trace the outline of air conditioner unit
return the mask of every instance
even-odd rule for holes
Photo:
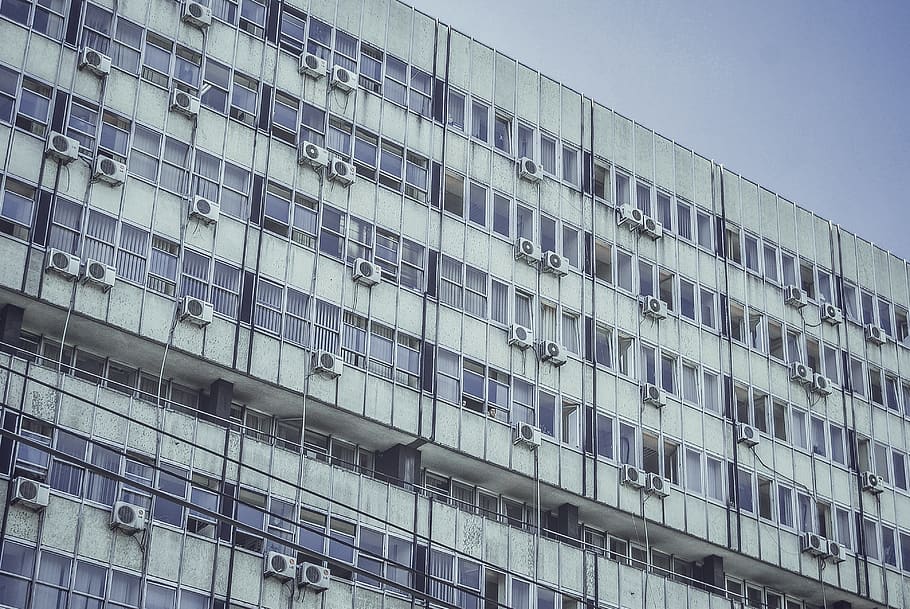
[[[100,287],[106,292],[114,286],[116,278],[116,268],[103,262],[89,258],[86,262],[83,277],[83,282],[92,284]]]
[[[353,91],[357,86],[357,78],[355,74],[343,67],[336,65],[332,67],[331,86],[347,93]]]
[[[543,171],[541,166],[531,158],[523,157],[518,160],[518,169],[519,177],[535,183],[540,182],[543,178]]]
[[[541,434],[538,428],[528,423],[520,422],[515,425],[513,441],[515,444],[522,443],[534,447],[540,446],[541,442]]]
[[[842,312],[834,305],[830,303],[821,303],[820,308],[820,318],[832,325],[839,325],[843,320]]]
[[[78,140],[68,137],[60,133],[52,131],[48,137],[46,145],[46,153],[60,163],[65,165],[74,160],[78,159],[80,145]]]
[[[882,328],[874,324],[867,324],[865,327],[865,336],[867,341],[878,345],[882,345],[886,344],[888,340],[887,336]]]
[[[264,577],[273,577],[281,581],[288,581],[296,578],[297,566],[297,562],[295,557],[272,551],[269,551],[265,557],[263,573]]]
[[[564,276],[568,274],[568,259],[553,251],[548,251],[543,254],[541,261],[542,263],[542,269],[546,272],[559,276]]]
[[[337,182],[345,186],[349,186],[354,183],[356,176],[356,169],[354,165],[347,162],[340,158],[332,158],[330,168],[329,179]]]
[[[760,438],[758,430],[754,427],[745,423],[738,423],[736,430],[736,439],[738,443],[744,444],[747,446],[752,447],[760,443]]]
[[[110,524],[111,528],[117,528],[127,533],[131,534],[145,529],[146,525],[146,510],[142,507],[118,500],[112,507]]]
[[[792,306],[796,308],[801,308],[806,306],[808,302],[806,293],[800,287],[793,285],[789,285],[784,287],[784,298],[785,304]]]
[[[190,208],[190,216],[198,219],[206,224],[210,224],[217,223],[220,215],[220,204],[197,195],[192,200]]]
[[[834,563],[841,563],[846,561],[846,548],[840,543],[829,539],[828,544],[828,548],[826,553],[829,560]]]
[[[871,471],[865,471],[861,473],[861,481],[862,489],[873,494],[878,494],[884,491],[884,484],[881,476]]]
[[[804,532],[801,536],[801,551],[806,552],[814,556],[823,556],[827,554],[828,548],[827,540],[819,535],[811,532]]]
[[[314,352],[313,359],[313,368],[315,372],[325,377],[332,379],[338,378],[342,374],[343,368],[343,363],[341,359],[333,353],[322,350]]]
[[[299,63],[299,72],[317,79],[324,77],[327,72],[327,61],[314,54],[305,52],[300,56]]]
[[[171,99],[170,108],[173,110],[191,118],[195,117],[199,113],[200,107],[199,99],[180,89],[174,89],[171,94]]]
[[[329,162],[329,154],[327,150],[311,142],[304,142],[299,146],[298,159],[299,164],[309,164],[318,169],[327,166]]]
[[[806,365],[800,362],[794,362],[789,365],[789,375],[791,380],[795,380],[803,384],[809,384],[813,383],[813,370]]]
[[[197,298],[186,295],[181,302],[179,319],[193,324],[199,327],[204,327],[213,321],[213,305]]]
[[[353,269],[353,280],[361,285],[372,286],[379,284],[382,276],[380,268],[376,265],[368,260],[362,258],[358,258],[354,260]]]
[[[198,2],[192,0],[188,0],[184,5],[182,19],[183,21],[200,29],[204,29],[211,25],[212,21],[212,10],[208,7]]]
[[[540,258],[539,250],[536,244],[529,239],[523,238],[516,239],[515,248],[515,255],[516,259],[523,259],[530,264],[536,264]]]
[[[643,403],[652,405],[659,408],[665,406],[667,401],[665,393],[656,385],[649,383],[647,383],[641,386],[641,397]]]
[[[330,570],[326,567],[311,563],[302,563],[297,571],[296,582],[298,587],[310,589],[317,593],[323,592],[328,589],[331,578]]]
[[[79,67],[90,71],[99,76],[107,76],[110,72],[112,63],[110,57],[96,50],[89,47],[82,48],[80,56]]]
[[[622,484],[636,488],[644,488],[646,481],[646,473],[632,465],[627,464],[623,464],[621,470],[621,478]]]
[[[93,177],[98,180],[105,182],[113,186],[119,186],[126,180],[126,164],[114,160],[108,157],[100,156],[96,158]]]
[[[539,348],[541,361],[548,361],[552,364],[558,366],[565,364],[567,360],[563,347],[553,341],[542,341]]]
[[[817,373],[813,375],[813,384],[812,388],[814,392],[824,396],[830,395],[833,391],[831,380],[823,375]]]
[[[516,346],[521,349],[524,350],[533,346],[533,334],[531,330],[518,324],[512,324],[509,331],[509,335],[508,344]]]
[[[668,309],[666,304],[658,298],[648,295],[650,296],[645,296],[640,299],[640,305],[641,311],[644,316],[656,319],[665,319],[668,314]]]
[[[81,261],[77,256],[68,253],[64,251],[53,248],[47,251],[45,270],[49,272],[53,272],[71,280],[77,279],[80,273]]]
[[[644,227],[644,215],[642,211],[637,208],[630,205],[623,205],[618,209],[617,216],[617,222],[619,225],[628,224],[630,229],[634,231]]]
[[[663,231],[662,224],[655,219],[649,216],[645,216],[642,225],[642,229],[645,234],[652,239],[656,240],[662,237]]]
[[[669,496],[669,482],[658,474],[654,473],[648,473],[646,479],[646,484],[645,488],[647,493],[662,498]]]
[[[39,511],[48,506],[49,500],[49,485],[24,477],[18,477],[13,482],[11,503],[20,505],[33,511]]]

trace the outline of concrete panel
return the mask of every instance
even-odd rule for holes
[[[654,177],[654,135],[652,131],[643,127],[636,122],[634,132],[634,140],[635,160],[634,171],[637,175],[653,181]]]
[[[539,76],[537,72],[523,65],[519,64],[517,70],[517,117],[533,123],[537,123],[540,111],[539,104],[540,97],[538,92],[539,82]]]
[[[471,71],[470,78],[470,88],[472,94],[486,100],[493,100],[494,60],[494,50],[474,40],[470,46]]]
[[[516,62],[507,56],[497,52],[495,55],[495,75],[494,102],[497,107],[504,109],[511,114],[515,112],[516,104],[517,78],[517,73],[518,67]]]
[[[712,177],[712,162],[702,156],[694,155],[694,175],[695,197],[693,202],[699,206],[709,210],[713,210]]]
[[[385,46],[386,52],[407,62],[410,55],[410,46],[412,34],[412,23],[414,12],[412,8],[396,0],[392,0],[390,6],[387,37]],[[432,57],[432,53],[428,53],[429,57]]]
[[[363,40],[371,44],[384,48],[386,41],[386,25],[388,20],[389,6],[389,0],[372,0],[369,2],[365,2],[363,6],[361,35]]]
[[[560,135],[563,140],[581,146],[582,126],[582,122],[581,111],[582,113],[581,95],[574,91],[565,87],[561,87],[561,122]]]
[[[561,112],[561,87],[558,83],[542,75],[540,81],[540,126],[542,130],[548,131],[554,134],[558,134],[560,130]]]

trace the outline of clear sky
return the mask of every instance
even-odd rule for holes
[[[910,259],[910,1],[774,0],[760,2],[692,0],[641,1],[587,0],[404,0],[426,13],[595,99],[614,110],[903,257]]]

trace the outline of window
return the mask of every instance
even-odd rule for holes
[[[33,205],[36,193],[35,188],[24,183],[8,177],[3,190],[3,197],[0,203],[0,232],[22,239],[27,239],[30,232]]]
[[[256,301],[254,318],[254,322],[258,328],[278,334],[281,332],[281,306],[283,299],[283,287],[275,283],[260,278],[257,285]]]
[[[540,137],[541,157],[541,164],[543,171],[551,175],[555,176],[557,171],[556,158],[557,155],[556,140],[548,135],[541,133]]]
[[[699,211],[696,216],[697,228],[697,237],[699,246],[712,251],[714,250],[713,231],[713,224],[711,216],[709,214]]]
[[[32,134],[43,138],[46,133],[52,88],[32,78],[23,76],[22,80],[18,114],[16,120],[16,126],[25,130]]]
[[[472,124],[471,135],[476,138],[481,140],[487,143],[489,135],[488,131],[489,111],[489,107],[481,102],[476,100],[472,102],[472,113],[471,111]]]
[[[535,158],[534,153],[535,149],[534,145],[535,129],[532,127],[518,122],[517,131],[517,153],[519,158]]]
[[[496,148],[508,154],[511,154],[511,131],[512,119],[497,112],[494,119],[494,138],[493,143]]]
[[[470,221],[481,226],[486,226],[487,189],[484,186],[471,182],[469,186],[469,212],[468,217]]]
[[[16,100],[16,93],[18,89],[18,75],[15,71],[0,65],[0,121],[11,123]]]
[[[777,250],[773,245],[766,243],[763,244],[764,260],[764,275],[767,280],[775,283],[779,283],[779,273],[777,257]]]
[[[171,296],[175,294],[176,284],[177,256],[180,248],[177,244],[157,235],[153,235],[149,260],[149,273],[147,281],[147,288]]]
[[[563,312],[562,319],[562,341],[563,345],[568,351],[577,355],[581,355],[581,342],[579,332],[579,315],[568,312]]]
[[[463,176],[451,173],[447,171],[445,177],[444,210],[461,217],[464,213],[464,185],[465,181]]]
[[[463,132],[465,125],[465,97],[462,93],[450,88],[448,93],[447,116],[447,124]]]
[[[264,31],[266,15],[266,8],[264,4],[256,0],[240,0],[240,10],[239,29],[255,37],[262,37]]]
[[[759,245],[758,238],[745,232],[744,237],[744,264],[747,269],[755,273],[760,273],[759,260]]]
[[[677,200],[677,232],[681,238],[691,240],[693,236],[692,220],[693,214],[692,206],[690,204],[680,200]]]
[[[492,223],[493,232],[508,238],[511,234],[511,202],[507,197],[493,192]]]
[[[580,186],[579,164],[578,160],[579,152],[576,150],[567,146],[563,146],[562,151],[562,161],[563,179],[576,187]]]

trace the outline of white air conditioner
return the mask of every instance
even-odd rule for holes
[[[833,391],[831,380],[823,375],[817,373],[813,375],[813,384],[812,388],[814,392],[824,396],[830,395]]]
[[[212,22],[212,10],[208,7],[198,2],[191,0],[187,0],[183,8],[182,20],[187,23],[201,29],[204,29],[210,26]]]
[[[175,111],[192,118],[199,114],[200,107],[200,103],[199,99],[180,89],[174,89],[171,94],[170,108]]]
[[[273,577],[281,581],[288,581],[296,578],[297,562],[295,557],[277,552],[271,551],[267,553],[264,561],[263,574],[264,577]]]
[[[554,341],[541,341],[539,348],[539,354],[541,361],[547,361],[554,365],[559,366],[565,364],[567,360],[563,347]]]
[[[121,501],[114,503],[112,508],[110,526],[131,534],[145,529],[146,525],[146,510],[142,507]]]
[[[313,358],[313,370],[317,373],[325,377],[332,379],[338,378],[343,373],[343,363],[340,357],[328,351],[320,350],[314,353]]]
[[[112,186],[119,186],[126,180],[126,165],[108,157],[100,156],[96,158],[94,172],[94,178],[100,181],[106,182]]]
[[[568,274],[568,268],[569,264],[567,258],[553,251],[548,251],[543,254],[541,261],[543,271],[559,276],[564,276]]]
[[[299,164],[309,164],[318,169],[327,166],[329,162],[329,154],[327,150],[311,142],[302,142],[299,148],[298,157]]]
[[[354,165],[336,157],[332,159],[329,174],[329,179],[337,182],[346,187],[354,183],[356,176],[356,169]]]
[[[623,205],[618,209],[617,216],[617,222],[619,225],[628,224],[630,229],[634,231],[644,227],[644,215],[642,211],[637,208],[630,205]]]
[[[90,71],[99,76],[107,76],[110,72],[112,63],[110,57],[96,50],[89,47],[82,48],[80,56],[79,67]]]
[[[642,228],[643,232],[650,238],[655,240],[661,238],[663,234],[662,224],[655,219],[649,216],[645,216],[643,221]]]
[[[528,423],[520,422],[515,425],[514,430],[513,442],[516,444],[522,443],[534,447],[540,446],[541,442],[541,434],[538,428]]]
[[[828,548],[827,540],[819,535],[811,532],[804,532],[801,536],[801,551],[806,552],[814,556],[823,556],[827,554]]]
[[[846,561],[846,548],[838,542],[829,539],[828,543],[827,556],[830,561],[837,564]]]
[[[374,286],[380,283],[382,277],[380,268],[370,261],[363,258],[356,258],[353,264],[353,280],[360,284],[368,286]]]
[[[80,146],[78,140],[66,136],[60,133],[52,131],[48,137],[46,145],[46,153],[60,163],[65,165],[74,160],[78,159]]]
[[[666,405],[667,401],[665,393],[656,385],[649,383],[647,383],[641,386],[641,398],[643,403],[652,405],[659,408]]]
[[[738,443],[744,444],[747,446],[752,447],[760,443],[760,438],[758,430],[752,426],[742,422],[737,424],[736,431],[736,439]]]
[[[318,593],[322,592],[328,589],[331,578],[330,570],[326,567],[311,563],[302,563],[299,567],[296,578],[296,583],[299,588],[306,588]]]
[[[801,308],[806,306],[808,302],[806,292],[799,287],[794,285],[789,285],[784,287],[784,298],[785,304],[792,306],[796,308]]]
[[[884,345],[888,340],[887,336],[882,328],[874,324],[867,324],[865,327],[865,336],[867,341],[879,345]]]
[[[648,295],[650,296],[645,296],[640,299],[640,307],[643,315],[654,319],[665,319],[668,314],[668,308],[666,304],[658,298]]]
[[[535,183],[540,182],[543,178],[543,170],[539,163],[528,157],[523,157],[518,160],[517,168],[518,168],[519,177]]]
[[[646,473],[632,465],[627,464],[623,464],[621,470],[621,478],[622,484],[636,488],[644,488],[646,481]]]
[[[530,264],[536,264],[540,258],[540,253],[536,244],[529,239],[523,238],[518,238],[515,243],[515,255],[516,259],[523,259]]]
[[[74,280],[78,278],[80,273],[81,262],[78,257],[61,250],[52,248],[47,251],[45,270],[49,272],[53,272],[62,276],[70,280]]]
[[[820,308],[820,313],[821,319],[832,325],[837,325],[841,323],[843,319],[841,311],[834,305],[830,303],[821,303]]]
[[[884,491],[884,486],[882,478],[874,472],[870,471],[865,471],[861,473],[861,484],[864,491],[867,491],[873,494],[878,494]]]
[[[92,259],[87,259],[85,265],[83,279],[84,283],[96,285],[106,292],[114,286],[116,278],[116,268],[103,262]]]
[[[200,299],[186,295],[181,302],[179,319],[193,324],[199,327],[203,327],[211,323],[213,316],[213,305]]]
[[[791,380],[795,380],[803,384],[812,384],[814,379],[812,369],[800,362],[794,362],[789,365],[789,376]]]
[[[357,76],[346,68],[336,65],[332,67],[331,86],[347,93],[353,91],[357,86]]]
[[[511,324],[509,331],[509,335],[508,344],[516,346],[521,349],[524,350],[533,346],[533,334],[531,330],[518,324]]]
[[[305,52],[300,56],[299,63],[299,72],[317,79],[324,77],[327,72],[327,61],[312,53]]]
[[[190,217],[196,218],[206,224],[210,224],[217,223],[220,215],[220,205],[215,202],[197,195],[191,200],[190,211]]]
[[[645,489],[647,493],[662,498],[667,497],[670,491],[669,482],[658,474],[654,473],[647,473]]]
[[[11,503],[19,505],[33,511],[39,511],[48,506],[49,500],[49,485],[24,477],[19,477],[13,480]]]

